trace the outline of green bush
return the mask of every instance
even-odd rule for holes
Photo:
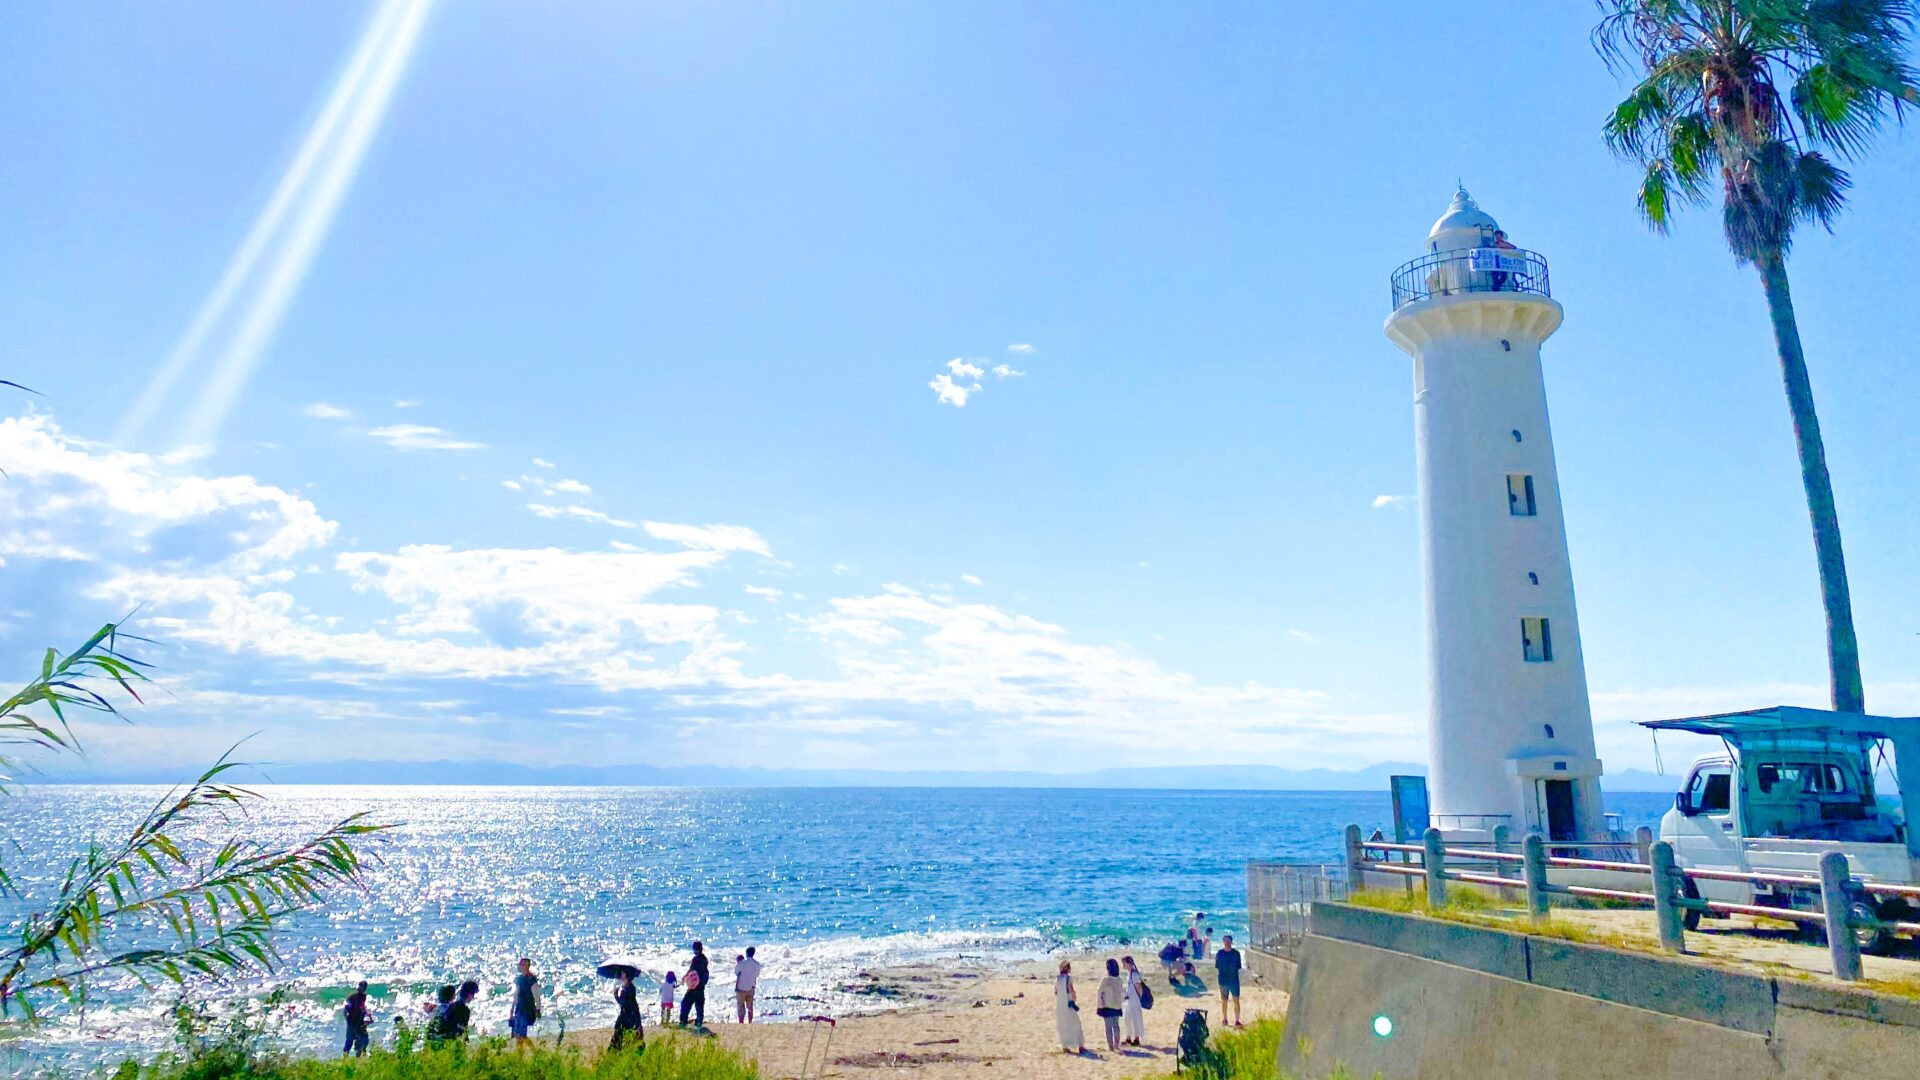
[[[239,1056],[223,1048],[169,1055],[149,1065],[125,1064],[113,1075],[113,1080],[758,1080],[756,1066],[711,1041],[668,1038],[651,1038],[643,1051],[602,1052],[589,1060],[579,1047],[536,1045],[521,1049],[502,1039],[486,1039],[472,1045],[456,1044],[410,1053],[376,1049],[363,1058],[301,1058],[272,1055]]]

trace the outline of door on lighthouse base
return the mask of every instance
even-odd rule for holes
[[[1542,780],[1549,839],[1558,842],[1573,842],[1580,839],[1575,809],[1575,796],[1573,782],[1569,780]]]

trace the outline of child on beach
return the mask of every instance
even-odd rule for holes
[[[675,971],[669,970],[665,974],[660,986],[659,997],[659,1002],[661,1010],[661,1022],[663,1026],[671,1024],[673,1011],[676,1003],[675,999],[678,982]]]

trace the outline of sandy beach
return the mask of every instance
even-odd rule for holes
[[[1184,999],[1171,993],[1157,963],[1144,970],[1158,1000],[1148,1013],[1146,1046],[1107,1051],[1100,1021],[1090,1004],[1108,953],[1073,955],[1088,1053],[1078,1058],[1061,1052],[1054,1031],[1052,987],[1058,959],[1026,964],[1010,970],[954,964],[875,969],[848,984],[847,988],[898,1004],[885,1012],[836,1019],[826,1073],[819,1064],[827,1031],[805,1023],[786,1022],[739,1025],[733,1022],[732,998],[709,1004],[709,1029],[723,1045],[757,1061],[765,1078],[783,1080],[800,1078],[810,1037],[815,1040],[808,1078],[897,1076],[904,1069],[929,1079],[965,1077],[1114,1078],[1149,1076],[1173,1071],[1175,1036],[1186,1007],[1206,1008],[1210,1027],[1219,1028],[1218,994]],[[1287,995],[1264,984],[1249,971],[1243,976],[1245,1020],[1284,1014]],[[611,1032],[603,1029],[568,1034],[594,1050],[604,1047]],[[648,1039],[694,1037],[675,1030],[662,1032],[648,1015]]]

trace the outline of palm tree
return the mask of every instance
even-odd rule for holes
[[[1796,226],[1810,222],[1831,229],[1851,180],[1832,160],[1860,156],[1888,117],[1920,102],[1913,69],[1904,62],[1917,8],[1906,0],[1598,0],[1605,17],[1594,33],[1595,46],[1615,73],[1630,70],[1639,82],[1603,124],[1605,141],[1614,152],[1644,167],[1638,207],[1653,230],[1665,233],[1679,205],[1708,203],[1718,180],[1726,239],[1737,262],[1757,269],[1766,296],[1789,406],[1813,531],[1826,621],[1832,707],[1838,711],[1864,712],[1864,695],[1841,537],[1820,429],[1789,289],[1786,262]]]

